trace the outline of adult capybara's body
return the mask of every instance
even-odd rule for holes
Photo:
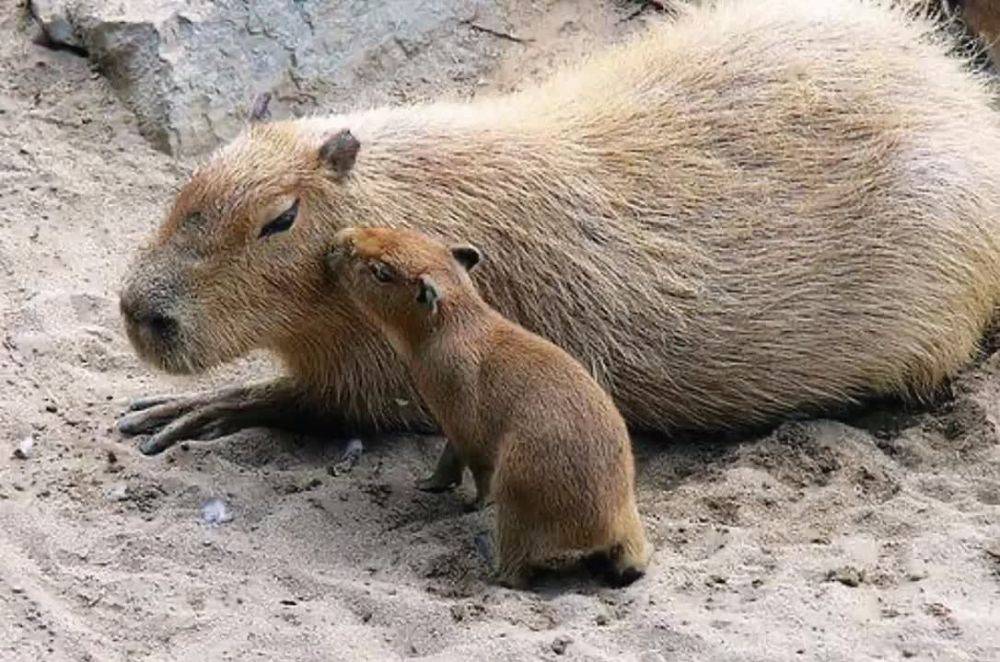
[[[283,424],[307,410],[329,413],[349,424],[410,427],[426,422],[399,361],[353,308],[323,282],[323,251],[338,229],[352,225],[411,226],[480,245],[490,258],[476,279],[485,299],[503,314],[570,351],[610,390],[627,421],[637,430],[743,425],[871,394],[921,393],[931,389],[969,360],[1000,294],[1000,125],[984,83],[951,57],[927,24],[860,0],[756,0],[693,12],[521,94],[463,104],[434,104],[256,125],[200,168],[178,197],[171,215],[133,269],[121,299],[132,339],[141,354],[169,371],[197,371],[263,346],[284,358],[289,376],[271,385],[160,403],[122,419],[125,432],[148,431],[174,421],[143,447],[154,452],[185,436],[213,435],[251,423]]]

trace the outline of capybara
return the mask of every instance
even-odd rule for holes
[[[338,232],[327,260],[341,296],[346,296],[386,337],[408,369],[419,394],[443,429],[454,455],[452,482],[459,482],[464,466],[473,472],[480,506],[491,498],[496,505],[497,578],[502,584],[525,586],[534,570],[569,551],[604,561],[610,583],[623,586],[643,575],[650,553],[634,498],[634,464],[627,427],[609,395],[597,384],[584,367],[558,347],[501,316],[480,298],[468,274],[481,260],[477,248],[463,245],[449,247],[414,231],[381,228],[347,229]]]
[[[471,241],[492,257],[475,276],[484,300],[504,315],[570,352],[607,388],[632,429],[660,431],[745,426],[875,396],[919,396],[931,392],[972,358],[1000,294],[1000,124],[985,81],[947,53],[949,46],[930,23],[864,0],[754,0],[698,9],[520,93],[462,103],[431,103],[288,121],[256,122],[194,172],[149,246],[140,251],[125,282],[120,305],[133,346],[151,364],[174,373],[195,373],[263,348],[283,358],[286,374],[276,381],[186,397],[142,399],[118,425],[127,434],[154,432],[139,448],[153,454],[184,438],[210,438],[250,425],[295,426],[318,419],[347,428],[426,429],[432,426],[400,360],[348,299],[326,283],[323,255],[338,230],[352,226],[414,227],[446,239]]]

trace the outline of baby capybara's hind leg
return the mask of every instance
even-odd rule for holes
[[[593,573],[599,576],[611,586],[620,587],[629,585],[643,576],[648,565],[651,549],[646,538],[637,512],[630,513],[623,519],[621,532],[610,546],[596,551],[584,558],[585,565]],[[635,511],[633,506],[630,510]]]
[[[499,503],[497,509],[496,525],[497,561],[495,579],[499,584],[513,588],[526,588],[530,583],[536,569],[535,565],[544,555],[543,551],[546,546],[541,533],[532,531],[516,518],[504,504]]]
[[[624,586],[632,583],[644,575],[651,555],[651,548],[646,538],[643,526],[634,502],[627,510],[627,515],[623,518],[620,536],[608,551],[608,558],[610,562],[609,572],[606,577],[608,582],[615,586]]]

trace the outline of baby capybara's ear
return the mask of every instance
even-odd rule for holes
[[[476,247],[469,245],[457,245],[451,247],[450,250],[454,258],[464,267],[466,271],[470,272],[482,261],[482,254]]]
[[[326,139],[319,151],[320,161],[331,169],[339,180],[345,178],[353,168],[360,148],[360,143],[350,130],[345,128]]]
[[[429,276],[425,275],[421,275],[418,280],[418,288],[417,301],[427,307],[433,315],[436,311],[438,302],[441,298],[437,286]]]
[[[324,257],[324,261],[329,275],[335,275],[339,270],[344,261],[347,256],[347,248],[340,245],[335,245],[327,251]]]

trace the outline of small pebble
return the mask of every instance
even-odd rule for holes
[[[201,508],[201,521],[209,526],[223,524],[232,521],[233,515],[224,501],[218,498],[212,498],[205,502]]]
[[[572,639],[568,637],[557,637],[551,644],[551,649],[555,654],[560,655],[564,654],[569,644],[572,643]]]
[[[106,498],[111,501],[123,501],[128,498],[127,485],[123,484],[119,484],[108,489],[105,494]]]
[[[13,452],[13,457],[17,459],[26,460],[31,456],[33,450],[34,442],[33,437],[29,435],[20,442]]]
[[[355,463],[359,460],[364,448],[361,440],[356,438],[349,441],[342,457],[340,461],[345,462],[349,461]]]
[[[361,439],[351,439],[348,443],[340,460],[335,464],[330,466],[327,471],[330,475],[337,476],[351,471],[360,459],[364,449]]]
[[[837,581],[846,586],[851,587],[856,587],[863,583],[865,579],[864,571],[858,569],[851,566],[844,566],[844,567],[830,571],[827,576],[827,580],[832,581]]]

